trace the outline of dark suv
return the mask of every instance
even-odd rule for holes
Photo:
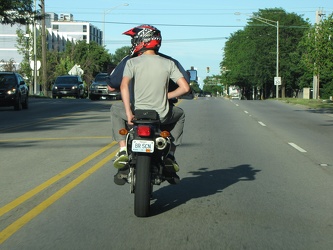
[[[68,75],[64,75],[62,76],[58,76],[56,79],[52,89],[52,96],[55,100],[56,97],[60,98],[70,96],[78,98],[83,98],[84,96],[84,85],[81,77],[79,76]]]
[[[111,99],[117,99],[115,100],[121,99],[121,95],[119,90],[117,89],[109,90],[107,86],[109,81],[109,75],[106,73],[100,73],[98,74],[97,74],[89,89],[89,97],[91,100],[106,99],[106,98]]]
[[[15,72],[0,72],[0,106],[14,106],[15,111],[16,110],[21,110],[22,108],[27,109],[28,107],[29,93],[29,89],[21,75]]]

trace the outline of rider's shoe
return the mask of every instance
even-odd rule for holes
[[[175,173],[179,171],[179,166],[177,162],[175,161],[175,157],[172,155],[168,155],[166,159],[165,160],[165,165],[166,169],[165,174],[167,181],[171,184],[178,184],[180,181],[180,177]]]
[[[170,184],[176,184],[180,183],[180,177],[174,172],[165,171],[164,174],[165,178],[169,183]]]
[[[174,156],[169,154],[166,158],[165,161],[165,165],[168,171],[173,172],[178,172],[179,170],[179,166],[177,162],[176,161]]]
[[[118,170],[117,174],[115,175],[114,176],[114,183],[118,185],[124,185],[127,181],[128,176],[129,172],[129,168],[126,166],[123,168]]]
[[[171,176],[172,178],[171,179],[167,179],[167,180],[169,183],[170,184],[179,184],[180,182],[180,177],[175,173],[170,174],[173,176]]]
[[[119,151],[116,156],[117,158],[115,159],[113,164],[115,168],[120,169],[124,167],[128,162],[129,159],[127,154],[126,150],[121,150],[123,151]]]

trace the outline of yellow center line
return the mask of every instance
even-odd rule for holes
[[[99,169],[109,161],[115,156],[116,152],[113,152],[78,177],[56,192],[48,198],[32,209],[10,225],[0,232],[0,244],[1,244],[26,224],[41,213],[47,208],[83,181]]]
[[[95,172],[103,166],[108,162],[116,155],[116,151],[115,151],[103,159],[72,181],[59,190],[25,214],[0,232],[0,245],[26,224],[41,213],[47,208],[71,190]],[[13,201],[9,203],[0,209],[0,216],[1,216],[10,211],[32,197],[51,185],[74,171],[93,159],[107,150],[114,146],[118,142],[112,142],[79,162],[48,180],[40,185],[24,194]],[[39,140],[56,140],[67,139],[69,138],[39,138]],[[0,142],[7,141],[21,140],[19,139],[12,139],[8,140],[0,140]],[[24,140],[30,140],[30,138],[25,138]],[[35,140],[38,138],[31,138],[31,140]],[[176,104],[178,105],[182,100]],[[108,137],[102,137],[105,138],[110,138]]]
[[[111,143],[92,154],[65,170],[55,176],[43,183],[31,190],[14,200],[1,208],[0,209],[0,216],[1,216],[13,209],[40,192],[59,180],[64,177],[71,173],[85,164],[104,152],[114,146],[117,142],[116,143],[115,141]]]

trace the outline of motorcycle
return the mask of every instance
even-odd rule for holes
[[[129,159],[128,163],[115,176],[116,179],[123,179],[130,184],[130,192],[134,194],[134,214],[138,217],[145,217],[149,216],[150,208],[150,201],[153,191],[153,185],[160,185],[162,182],[167,181],[171,184],[175,184],[179,183],[179,178],[174,172],[172,163],[166,159],[171,147],[171,141],[170,132],[164,129],[160,122],[158,114],[155,110],[135,110],[135,117],[132,128],[128,129],[124,128],[119,131],[119,133],[126,136],[127,151]]]

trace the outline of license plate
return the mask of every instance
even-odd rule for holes
[[[154,141],[138,140],[133,140],[132,143],[132,151],[134,152],[138,152],[153,153],[154,151]]]

